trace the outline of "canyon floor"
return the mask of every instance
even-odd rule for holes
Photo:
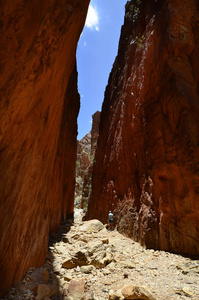
[[[5,300],[14,299],[59,300],[57,299],[70,300],[96,300],[145,299],[156,300],[179,299],[199,299],[199,259],[193,259],[162,251],[146,250],[137,243],[114,230],[110,231],[97,220],[85,221],[81,221],[81,210],[75,211],[75,221],[69,220],[61,224],[59,232],[51,235],[49,242],[49,249],[47,258],[43,266],[39,268],[29,268],[23,279],[15,288],[11,288],[8,294],[3,299]]]

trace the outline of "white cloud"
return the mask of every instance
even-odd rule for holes
[[[83,44],[85,47],[87,44],[85,40]]]
[[[99,22],[99,18],[97,10],[91,5],[89,5],[88,13],[87,16],[85,26],[89,28],[90,29],[96,29],[94,30],[99,31],[99,26],[98,28]]]

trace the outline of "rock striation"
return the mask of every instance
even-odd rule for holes
[[[73,213],[74,203],[74,178],[76,155],[77,118],[79,107],[79,95],[77,91],[77,75],[75,61],[77,43],[85,21],[89,0],[62,0],[28,1],[20,0],[18,1],[1,1],[0,10],[0,27],[1,31],[0,46],[0,143],[0,233],[0,297],[12,285],[17,283],[22,277],[29,266],[38,266],[43,263],[47,252],[48,239],[49,231],[54,231],[58,228],[61,218],[69,217]]]
[[[114,210],[115,224],[120,231],[149,248],[159,249],[181,253],[195,255],[199,254],[199,125],[199,76],[198,72],[199,64],[199,9],[198,2],[194,0],[159,1],[153,0],[136,0],[127,2],[124,25],[122,29],[118,53],[109,80],[102,109],[98,142],[93,170],[92,197],[90,198],[87,217],[99,219],[106,223],[109,210]]]

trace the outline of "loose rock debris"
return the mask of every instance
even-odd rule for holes
[[[59,300],[93,300],[148,299],[153,300],[190,299],[199,300],[199,260],[194,260],[178,255],[161,251],[147,250],[143,248],[139,244],[115,231],[108,231],[104,225],[98,220],[94,220],[82,222],[78,219],[78,223],[72,224],[70,220],[61,225],[59,232],[51,236],[49,244],[49,250],[48,255],[44,264],[41,268],[29,268],[23,279],[15,288],[11,288],[8,294],[2,299],[6,300],[13,299]]]

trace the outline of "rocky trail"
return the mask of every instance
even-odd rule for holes
[[[162,251],[146,250],[137,243],[130,239],[122,235],[116,231],[108,231],[102,223],[97,220],[81,222],[81,212],[76,211],[75,216],[75,223],[69,220],[62,224],[58,233],[52,234],[50,238],[48,255],[44,264],[41,268],[30,268],[18,286],[10,289],[9,293],[3,298],[4,300],[15,299],[57,300],[60,299],[76,300],[80,299],[91,300],[102,300],[107,299],[111,300],[130,299],[154,299],[158,300],[175,299],[199,299],[199,261]]]

